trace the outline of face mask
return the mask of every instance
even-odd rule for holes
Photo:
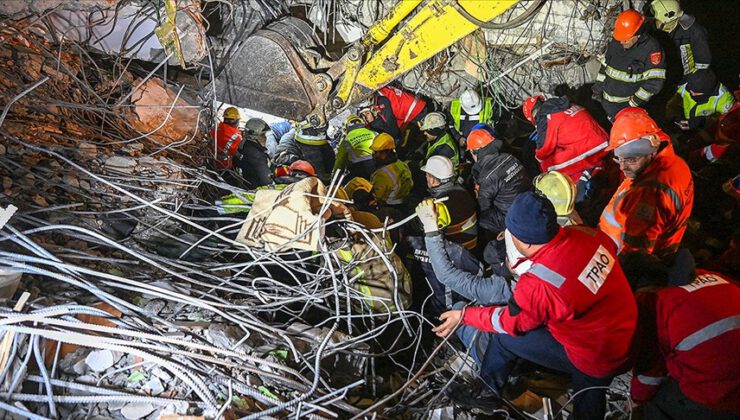
[[[533,263],[529,260],[517,250],[514,244],[512,236],[508,229],[504,231],[504,236],[507,258],[512,268],[512,271],[515,275],[520,276],[529,270],[532,264]]]

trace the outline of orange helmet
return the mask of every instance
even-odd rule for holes
[[[654,147],[658,147],[660,141],[657,134],[662,131],[660,128],[644,109],[636,107],[631,107],[621,110],[616,116],[610,132],[609,144],[606,150],[613,150],[632,141],[647,137],[651,137],[651,142]]]
[[[613,36],[615,40],[622,42],[626,41],[637,33],[644,21],[644,16],[635,10],[633,9],[628,9],[619,14],[616,21]]]
[[[525,117],[530,123],[535,124],[535,122],[532,113],[533,109],[537,102],[542,101],[540,100],[545,100],[544,96],[539,95],[529,97],[525,100],[522,106],[522,112]]]
[[[289,166],[290,171],[301,171],[308,174],[312,176],[316,176],[316,172],[312,165],[308,162],[303,160],[298,160],[294,162]]]
[[[495,140],[495,139],[491,133],[484,129],[477,129],[470,132],[467,138],[467,150],[469,151],[476,150],[488,145]]]

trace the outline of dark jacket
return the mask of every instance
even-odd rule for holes
[[[693,73],[698,70],[708,69],[711,64],[712,58],[708,43],[707,30],[701,25],[697,23],[695,17],[685,14],[679,19],[679,23],[670,36],[678,48],[680,54],[684,76]]]
[[[333,150],[328,143],[321,145],[307,145],[299,142],[293,137],[283,137],[276,149],[274,163],[288,166],[298,160],[304,160],[310,163],[313,167],[318,177],[325,181],[329,181],[335,162],[335,155]]]
[[[239,169],[243,178],[249,182],[254,187],[266,185],[272,183],[271,174],[269,166],[269,158],[265,148],[251,138],[246,138],[241,143],[235,158],[236,165]]]
[[[518,159],[507,153],[499,153],[504,141],[498,139],[479,150],[477,162],[472,166],[472,176],[478,190],[478,201],[479,211],[478,220],[481,227],[495,234],[502,232],[505,228],[504,222],[506,213],[518,194],[529,189],[530,181],[522,165]]]
[[[653,96],[662,90],[665,80],[665,56],[657,40],[647,33],[643,31],[635,45],[628,49],[624,49],[618,41],[612,40],[607,47],[605,61],[598,74],[594,88],[606,111],[611,118],[622,108],[630,106],[644,106]]]

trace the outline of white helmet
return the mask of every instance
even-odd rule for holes
[[[420,127],[420,130],[424,131],[439,128],[445,127],[446,121],[444,115],[438,112],[432,112],[427,114],[424,118]]]
[[[429,158],[424,166],[420,167],[422,171],[427,173],[444,182],[450,179],[455,175],[453,162],[449,158],[442,156],[436,155]]]
[[[464,111],[469,115],[473,115],[478,114],[482,110],[483,104],[481,99],[479,95],[476,91],[471,89],[466,89],[463,93],[460,98],[461,105]]]

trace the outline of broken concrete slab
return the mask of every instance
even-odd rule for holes
[[[162,80],[157,78],[151,78],[136,89],[131,98],[134,109],[135,117],[131,121],[132,126],[153,141],[163,144],[167,144],[178,141],[183,141],[194,137],[198,132],[198,107],[192,105],[181,95],[166,86]],[[140,84],[139,79],[135,83]]]

